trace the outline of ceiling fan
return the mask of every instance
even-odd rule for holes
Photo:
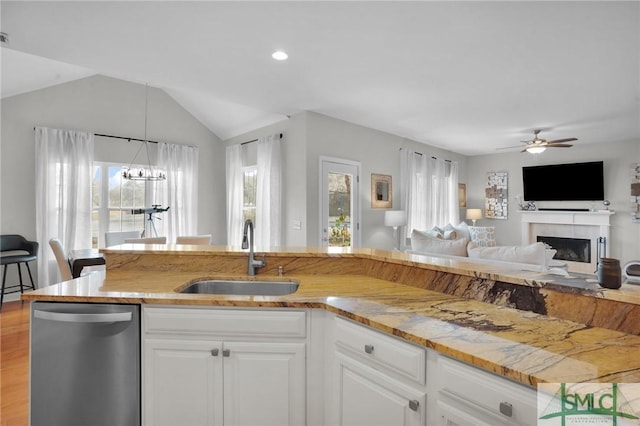
[[[568,147],[572,147],[572,144],[568,144],[565,142],[576,141],[579,139],[575,138],[566,138],[548,141],[539,137],[539,133],[541,132],[541,129],[533,130],[534,136],[533,140],[524,141],[520,141],[526,144],[525,148],[520,152],[539,153],[544,152],[546,148],[559,147],[563,148]],[[513,148],[515,147],[510,147],[506,148],[500,148],[505,149]]]

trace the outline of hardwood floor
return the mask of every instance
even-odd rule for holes
[[[0,426],[24,426],[28,424],[29,357],[29,324],[30,302],[15,301],[4,303],[0,315],[1,338],[0,343],[0,381],[1,385],[0,402]]]

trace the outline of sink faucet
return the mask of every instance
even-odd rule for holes
[[[254,227],[253,222],[249,219],[247,219],[244,224],[244,230],[242,244],[242,249],[249,249],[249,253],[247,273],[250,276],[254,276],[256,273],[256,269],[261,268],[266,266],[266,255],[263,255],[262,260],[255,260],[254,255]]]

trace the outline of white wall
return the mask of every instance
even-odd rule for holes
[[[307,208],[304,202],[306,195],[305,155],[306,149],[306,114],[298,114],[287,120],[249,132],[225,141],[226,146],[237,144],[253,140],[266,135],[282,133],[283,137],[281,143],[283,154],[283,189],[284,193],[283,220],[283,244],[288,247],[306,247]],[[300,221],[302,229],[294,229],[293,220]],[[253,145],[247,145],[247,152],[254,150]],[[241,242],[229,242],[230,245],[239,245]]]
[[[361,246],[385,249],[393,249],[392,229],[383,226],[385,209],[372,209],[370,197],[371,173],[392,175],[393,209],[400,209],[400,170],[399,149],[403,147],[441,158],[459,161],[461,168],[460,182],[466,182],[466,157],[393,135],[357,125],[313,112],[302,112],[293,116],[289,120],[242,135],[226,141],[226,145],[240,143],[268,134],[284,132],[283,146],[284,152],[285,210],[285,245],[290,246],[318,246],[320,242],[319,207],[319,157],[326,156],[361,162],[360,192],[361,196]],[[293,220],[302,221],[302,230],[293,230]]]
[[[520,214],[517,210],[516,196],[523,193],[522,176],[522,167],[538,165],[592,161],[604,161],[605,198],[611,201],[610,209],[617,213],[611,217],[611,238],[608,255],[620,259],[623,266],[627,261],[640,259],[640,224],[631,222],[630,213],[630,167],[632,163],[640,162],[640,140],[618,142],[609,142],[581,145],[578,140],[571,149],[548,149],[543,153],[534,155],[520,152],[469,157],[468,162],[468,182],[467,186],[468,204],[471,208],[484,208],[484,191],[486,184],[486,173],[492,171],[508,171],[509,216],[507,220],[483,219],[478,222],[478,226],[496,226],[496,236],[498,244],[521,244],[521,229]],[[592,202],[537,202],[537,207],[550,208],[592,208]],[[568,176],[567,180],[557,185],[580,185]],[[597,209],[604,208],[599,203]]]
[[[28,239],[35,239],[35,179],[34,126],[42,126],[77,130],[139,138],[144,138],[144,114],[145,86],[102,76],[93,76],[71,82],[3,99],[1,114],[0,175],[0,231],[4,234],[16,233],[24,235]],[[224,181],[224,152],[222,142],[163,91],[149,87],[147,138],[171,143],[199,146],[199,184],[198,232],[204,234],[212,233],[215,243],[226,243],[226,233],[224,224],[225,206],[224,187],[217,184]],[[96,137],[95,150],[95,161],[105,161],[130,162],[139,144]],[[39,250],[50,250],[47,244]]]
[[[384,209],[371,208],[371,174],[384,174],[392,176],[393,209],[401,209],[400,172],[400,148],[405,148],[447,160],[458,161],[461,169],[460,182],[466,182],[466,157],[447,151],[394,135],[368,128],[320,114],[308,112],[308,120],[307,180],[308,184],[307,202],[309,222],[314,225],[309,227],[307,239],[310,246],[319,245],[320,239],[319,210],[319,156],[327,156],[361,162],[360,192],[361,204],[361,246],[389,250],[393,248],[393,234],[392,229],[384,226]]]

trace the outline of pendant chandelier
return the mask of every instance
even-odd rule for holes
[[[152,181],[159,181],[166,180],[166,173],[156,167],[152,167],[149,152],[149,142],[147,138],[148,99],[148,84],[146,85],[145,102],[144,138],[141,144],[128,167],[122,167],[122,177],[127,180]],[[143,147],[145,148],[147,159],[147,167],[134,167],[133,165],[138,155]]]

